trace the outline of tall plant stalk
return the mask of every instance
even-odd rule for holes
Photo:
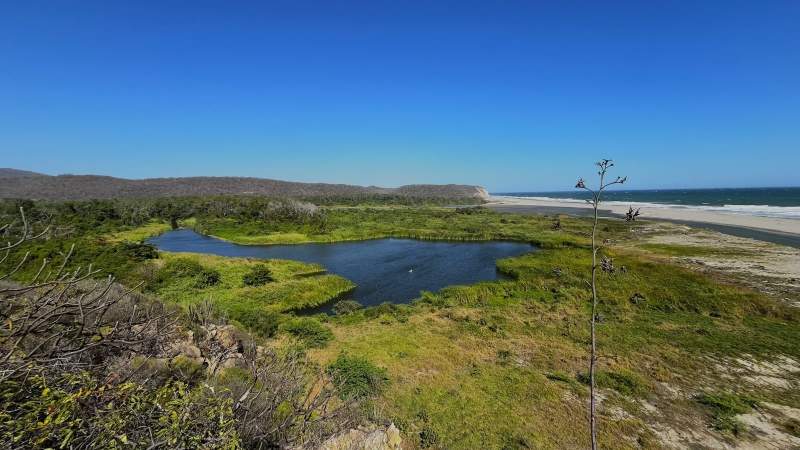
[[[599,184],[596,190],[587,187],[583,178],[579,179],[575,187],[588,191],[591,195],[591,199],[586,201],[593,207],[593,218],[591,238],[592,254],[591,279],[590,283],[591,293],[591,309],[590,330],[591,336],[589,370],[590,397],[589,406],[589,415],[591,442],[591,450],[597,450],[597,436],[596,397],[595,375],[597,358],[597,335],[596,331],[598,298],[597,291],[597,268],[607,271],[613,271],[613,264],[604,257],[598,265],[598,254],[601,248],[598,244],[597,230],[598,226],[598,212],[603,192],[609,187],[615,184],[623,184],[628,177],[618,177],[613,181],[606,183],[606,176],[609,169],[614,166],[612,160],[604,159],[596,163],[598,167]],[[634,216],[628,219],[629,214],[625,220],[633,220]]]

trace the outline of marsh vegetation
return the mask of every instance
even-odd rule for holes
[[[384,302],[407,303],[416,298],[422,290],[436,291],[445,286],[495,280],[502,275],[496,269],[496,260],[520,255],[536,250],[530,244],[515,242],[487,241],[478,242],[426,241],[393,238],[335,243],[318,243],[283,245],[241,245],[198,234],[191,230],[174,230],[147,241],[162,250],[174,252],[192,252],[230,257],[293,260],[318,265],[319,271],[295,275],[308,276],[321,275],[324,267],[328,274],[341,276],[353,282],[354,286],[347,296],[366,306],[374,306]],[[252,271],[245,275],[244,284],[256,286],[266,284],[258,281]],[[333,305],[329,303],[317,310],[330,312]],[[268,266],[262,265],[251,268],[269,270]]]
[[[217,334],[221,325],[251,336],[237,341],[305,361],[302,386],[325,378],[338,405],[355,405],[349,413],[372,423],[394,422],[411,448],[583,448],[589,443],[585,407],[589,394],[587,365],[590,341],[587,268],[592,266],[591,221],[577,218],[501,214],[479,208],[460,210],[435,206],[375,205],[329,205],[320,208],[314,221],[253,216],[250,212],[211,213],[188,200],[163,200],[172,206],[157,208],[128,201],[63,204],[27,203],[34,221],[52,224],[47,234],[23,249],[12,249],[9,257],[54,258],[76,244],[71,266],[92,262],[137,290],[137,294],[170,307],[181,317],[193,317],[194,340]],[[652,223],[600,220],[598,226],[605,241],[604,255],[618,268],[613,273],[599,271],[597,333],[598,444],[602,448],[659,448],[676,435],[690,443],[693,435],[717,443],[759,442],[751,421],[741,419],[754,410],[774,421],[782,439],[792,438],[789,412],[799,409],[800,312],[785,301],[744,286],[733,278],[687,269],[664,253],[683,253],[687,249],[646,246]],[[206,255],[157,252],[141,241],[169,229],[171,220],[198,231],[244,244],[324,242],[393,237],[464,240],[512,240],[536,244],[540,251],[497,261],[497,268],[509,278],[420,293],[412,304],[363,307],[345,303],[338,314],[298,317],[293,311],[332,298],[353,286],[346,278],[321,273],[322,266],[290,260],[254,260]],[[175,362],[155,364],[163,383],[184,383],[137,387],[153,406],[168,392],[183,392],[169,405],[194,404],[232,412],[237,398],[257,373],[244,366],[208,367]],[[2,424],[5,436],[31,438],[11,423],[22,423],[20,405],[42,395],[44,383],[29,378],[24,397],[8,397]],[[58,382],[59,400],[43,400],[37,414],[55,419],[62,406],[78,416],[87,412],[65,401],[79,390],[65,379]],[[266,428],[240,427],[238,417],[223,429],[208,427],[208,433],[248,444]],[[300,423],[268,439],[314,442]],[[230,394],[216,403],[203,397],[204,382]],[[31,279],[39,267],[26,265],[14,274],[17,284]],[[106,366],[89,376],[99,381],[119,369]],[[3,212],[12,221],[20,205],[7,203]],[[42,442],[56,442],[65,437],[51,429]],[[214,316],[221,323],[212,327],[197,316]],[[83,425],[70,422],[60,428],[82,430]],[[216,199],[218,211],[226,210],[225,199]],[[114,431],[130,426],[122,420]],[[151,407],[147,417],[158,417]]]

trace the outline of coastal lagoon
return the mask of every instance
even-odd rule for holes
[[[367,307],[385,302],[406,303],[418,297],[421,290],[436,291],[446,286],[494,280],[503,277],[496,269],[496,260],[525,254],[535,249],[531,244],[501,241],[472,242],[432,241],[393,238],[334,243],[318,243],[287,245],[240,245],[212,237],[202,235],[187,229],[169,231],[148,241],[160,250],[175,252],[186,252],[210,254],[222,256],[267,259],[287,259],[320,264],[329,272],[347,278],[359,286],[347,296]],[[332,305],[327,304],[316,311],[328,312]]]

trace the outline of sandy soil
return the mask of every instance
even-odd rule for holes
[[[641,212],[647,219],[662,219],[701,222],[775,231],[800,235],[800,220],[762,217],[731,213],[723,213],[691,209],[663,207],[642,207]],[[529,206],[563,208],[590,208],[589,204],[528,198],[493,196],[487,205],[518,206]],[[602,205],[602,209],[611,211],[616,214],[625,214],[628,210],[628,206],[624,205],[606,203]]]
[[[800,308],[800,249],[765,242],[753,239],[737,237],[709,230],[702,230],[682,225],[663,222],[652,222],[648,225],[637,229],[640,234],[639,239],[628,245],[634,246],[650,243],[705,248],[714,248],[720,250],[719,254],[710,254],[699,256],[671,257],[673,259],[694,270],[725,274],[744,284]]]

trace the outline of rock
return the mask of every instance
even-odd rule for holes
[[[196,346],[192,344],[182,342],[175,345],[175,351],[179,354],[193,359],[202,358],[201,350]]]
[[[213,330],[210,330],[211,334],[215,339],[219,341],[221,345],[228,349],[237,347],[239,344],[239,340],[236,336],[236,329],[231,325],[216,326]]]
[[[401,449],[402,439],[400,433],[393,423],[392,423],[386,431],[387,437],[387,444],[389,448],[394,449]]]
[[[402,447],[402,441],[399,430],[391,423],[387,428],[367,428],[351,429],[336,436],[330,438],[323,443],[317,450],[400,450]]]

